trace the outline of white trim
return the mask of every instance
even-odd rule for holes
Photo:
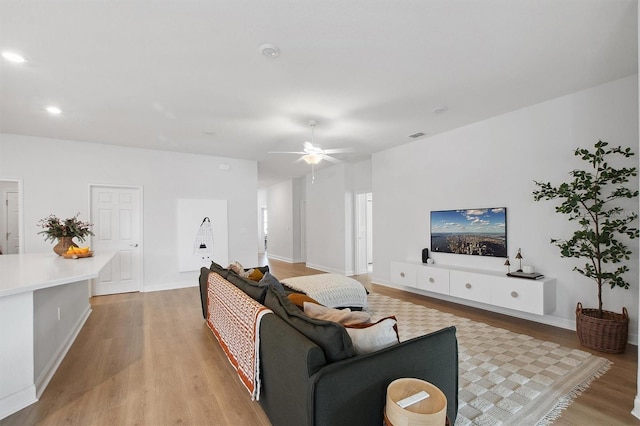
[[[297,263],[291,258],[281,256],[275,255],[270,254],[267,248],[267,258],[281,261],[289,263]]]
[[[0,399],[0,420],[1,420],[22,409],[38,401],[35,385],[33,384],[19,391]]]
[[[24,220],[24,200],[23,181],[22,179],[4,178],[0,177],[0,181],[13,182],[18,183],[18,197],[19,213],[18,218],[19,222],[18,226],[19,232],[19,246],[18,253],[21,254],[25,253],[25,243]]]
[[[185,281],[177,283],[169,283],[149,285],[145,285],[142,290],[144,292],[152,292],[170,290],[186,288],[194,287],[198,287],[199,285],[197,277],[192,281]]]

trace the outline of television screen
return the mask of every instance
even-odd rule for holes
[[[506,207],[499,208],[489,208],[460,210],[432,211],[430,216],[431,248],[432,252],[463,254],[499,257],[507,257]]]

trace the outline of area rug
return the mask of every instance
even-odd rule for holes
[[[373,321],[394,314],[398,320],[400,340],[404,341],[452,325],[456,327],[459,353],[459,410],[455,425],[548,425],[560,416],[561,412],[597,378],[604,374],[612,364],[609,360],[580,350],[567,348],[555,343],[544,341],[468,319],[371,292],[367,312],[371,312]]]

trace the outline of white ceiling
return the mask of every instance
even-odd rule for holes
[[[267,151],[301,151],[303,141],[310,139],[309,119],[316,119],[315,141],[324,148],[352,147],[353,153],[334,155],[345,161],[359,161],[383,149],[414,141],[408,135],[422,131],[429,136],[539,102],[638,73],[637,0],[266,0],[127,0],[0,0],[0,51],[11,50],[23,54],[28,62],[18,65],[0,59],[0,132],[258,160],[260,186],[309,173],[309,166],[288,155],[269,155]],[[265,58],[258,49],[264,43],[273,43],[283,51],[278,59]],[[43,110],[47,104],[57,104],[64,112],[55,118]],[[432,112],[438,106],[449,107],[444,115]]]

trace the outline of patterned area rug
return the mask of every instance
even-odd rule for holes
[[[581,351],[506,330],[382,295],[371,293],[369,297],[369,311],[373,321],[392,314],[397,317],[401,342],[451,325],[456,326],[459,351],[459,409],[456,425],[550,425],[572,401],[589,386],[591,382],[606,372],[612,364],[609,360]]]

